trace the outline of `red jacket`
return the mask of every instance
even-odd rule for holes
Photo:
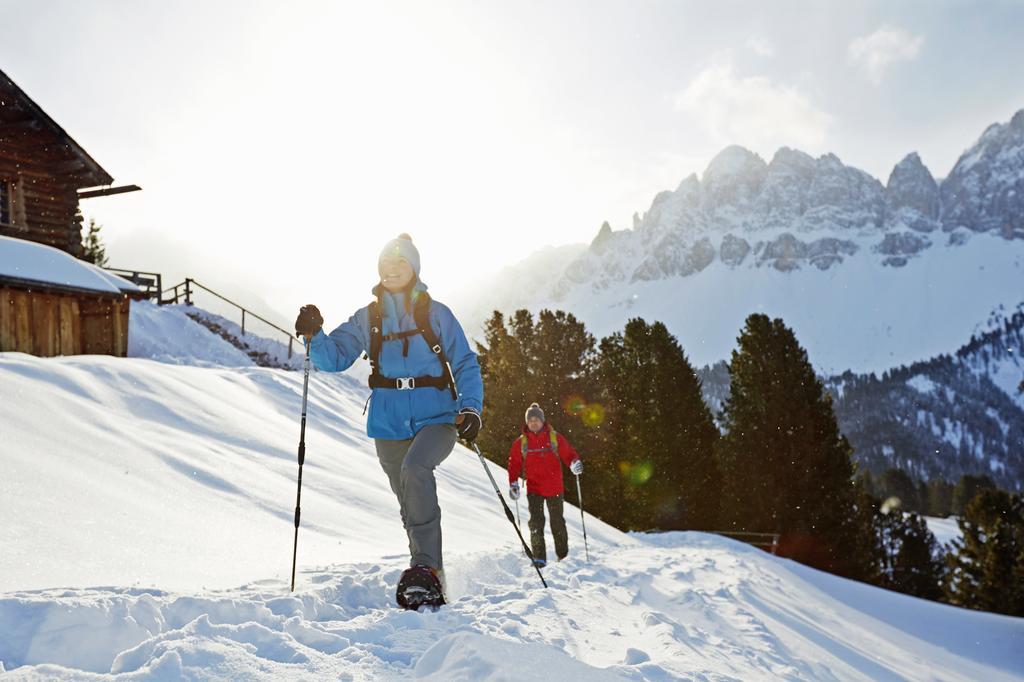
[[[580,457],[561,433],[556,433],[558,449],[557,456],[552,446],[550,426],[545,423],[544,427],[534,435],[524,424],[523,433],[527,440],[527,448],[525,472],[528,493],[549,497],[564,493],[562,467],[559,458],[568,466]],[[523,468],[522,439],[518,438],[512,443],[509,453],[508,471],[510,484],[516,482]]]

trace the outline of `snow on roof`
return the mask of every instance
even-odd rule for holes
[[[78,259],[68,253],[49,246],[24,240],[0,236],[0,283],[6,278],[38,283],[60,288],[67,288],[113,294],[144,291],[137,285],[94,265]]]

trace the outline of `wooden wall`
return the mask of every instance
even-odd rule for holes
[[[46,244],[76,255],[80,252],[81,230],[81,216],[77,213],[78,199],[74,183],[67,178],[56,175],[46,167],[46,163],[28,156],[21,156],[5,139],[0,139],[0,178],[11,182],[12,222],[8,225],[0,226],[0,234]]]
[[[44,357],[83,354],[104,354],[125,357],[127,353],[129,302],[127,298],[93,297],[82,294],[54,294],[0,287],[0,351],[17,351]]]

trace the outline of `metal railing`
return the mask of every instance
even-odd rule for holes
[[[148,298],[155,299],[161,304],[162,280],[162,275],[158,273],[109,267],[102,268],[144,288],[145,293]]]
[[[196,287],[216,297],[240,310],[241,314],[241,332],[244,337],[247,316],[254,318],[286,336],[288,340],[288,358],[291,359],[293,355],[293,343],[295,338],[293,334],[217,292],[191,278],[187,278],[182,282],[160,293],[160,304],[166,304],[183,302],[188,305],[192,304],[193,287]],[[163,293],[172,292],[171,296],[164,298]]]

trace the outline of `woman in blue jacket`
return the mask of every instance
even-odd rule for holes
[[[411,560],[399,586],[398,602],[404,606],[402,588],[405,583],[442,584],[442,539],[434,470],[451,452],[458,436],[473,442],[481,426],[483,390],[479,364],[460,325],[449,308],[429,298],[426,285],[419,279],[420,257],[407,233],[387,243],[377,259],[380,282],[373,290],[376,300],[358,311],[328,335],[322,331],[323,319],[315,305],[302,307],[295,328],[309,343],[311,360],[319,370],[336,372],[347,369],[365,351],[371,362],[371,393],[367,432],[375,441],[378,457],[399,502],[402,521],[408,536]],[[424,598],[444,603],[441,594]]]

